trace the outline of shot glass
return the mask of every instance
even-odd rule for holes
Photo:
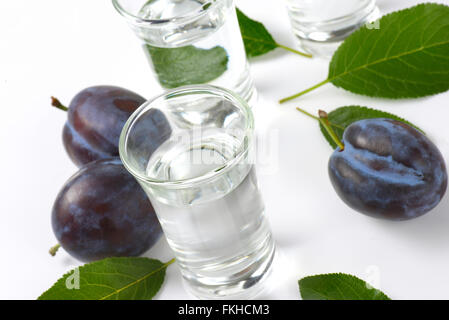
[[[170,89],[186,85],[199,84],[211,84],[223,87],[233,91],[241,96],[247,101],[253,103],[256,95],[254,83],[251,77],[233,0],[112,0],[113,4],[120,14],[125,17],[133,31],[142,42],[143,48],[158,83],[165,89]]]
[[[207,299],[249,299],[260,293],[270,272],[275,249],[275,245],[264,211],[264,204],[258,187],[254,165],[254,125],[252,113],[247,103],[242,98],[228,90],[208,85],[192,85],[171,90],[147,102],[134,112],[125,125],[120,138],[119,150],[123,164],[142,186],[154,207],[168,242],[176,257],[188,290],[197,297]]]
[[[363,25],[375,21],[379,16],[379,11],[374,0],[285,0],[287,3],[287,8],[293,31],[297,38],[302,49],[314,55],[324,57],[331,57],[333,53],[344,39]]]

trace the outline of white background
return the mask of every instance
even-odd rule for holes
[[[423,128],[449,161],[449,93],[421,99],[396,101],[368,98],[352,94],[328,85],[293,102],[281,106],[275,101],[326,79],[328,61],[317,59],[309,60],[279,49],[251,62],[252,72],[261,98],[254,108],[259,135],[263,139],[266,132],[277,133],[279,140],[273,143],[276,153],[274,170],[259,170],[259,181],[264,194],[267,210],[280,254],[278,277],[264,298],[277,299],[300,299],[296,280],[307,275],[332,272],[346,272],[375,282],[379,275],[379,287],[394,299],[449,299],[449,196],[445,197],[438,207],[423,217],[407,222],[378,221],[352,211],[334,193],[327,174],[327,163],[332,151],[321,135],[316,122],[294,110],[297,105],[314,112],[319,108],[329,110],[346,105],[364,105],[395,113]],[[0,1],[0,106],[1,114],[0,137],[0,299],[35,299],[64,273],[80,264],[62,250],[53,259],[47,251],[56,241],[51,229],[50,215],[53,202],[60,188],[76,169],[65,153],[61,140],[61,133],[66,117],[65,113],[50,106],[50,96],[54,95],[67,104],[79,90],[91,85],[106,84],[122,86],[149,98],[159,93],[137,39],[108,1],[70,0],[13,1]],[[294,41],[282,2],[273,0],[241,0],[236,3],[251,17],[264,23],[279,43],[294,47]],[[166,281],[157,298],[162,299],[190,299],[180,283],[180,273],[174,265],[168,268]],[[384,13],[422,2],[413,0],[378,0],[379,6]],[[161,241],[145,255],[166,261],[173,257],[165,241]],[[448,4],[449,0],[437,1]]]

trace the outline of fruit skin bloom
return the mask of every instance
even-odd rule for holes
[[[351,124],[345,131],[343,137],[344,150],[336,149],[330,159],[328,169],[331,182],[337,193],[346,204],[355,210],[372,217],[393,220],[406,220],[418,217],[428,212],[436,206],[444,196],[447,186],[447,173],[445,163],[441,153],[433,143],[423,134],[414,128],[404,123],[389,119],[366,119]]]
[[[155,244],[162,234],[162,230],[154,210],[145,193],[133,176],[128,173],[119,159],[107,159],[93,162],[82,168],[67,181],[57,197],[52,210],[52,225],[55,236],[63,248],[71,255],[81,261],[92,261],[114,256],[137,256],[145,252]]]
[[[68,119],[63,130],[63,142],[66,150],[73,163],[79,167],[92,161],[114,157],[119,157],[118,144],[121,131],[126,121],[135,110],[147,100],[135,93],[123,88],[112,86],[94,86],[81,90],[72,100],[68,109]]]

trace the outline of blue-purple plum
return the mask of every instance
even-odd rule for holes
[[[123,88],[112,86],[93,86],[80,91],[72,100],[68,109],[68,120],[63,129],[63,141],[66,151],[73,162],[79,167],[92,161],[119,156],[118,144],[121,131],[126,121],[135,110],[147,100],[135,93]]]
[[[328,169],[331,182],[337,193],[346,204],[355,210],[372,217],[393,220],[406,220],[418,217],[432,210],[441,200],[445,193],[447,186],[447,173],[444,159],[437,147],[422,133],[416,129],[404,123],[389,119],[366,119],[354,123],[347,127],[343,135],[344,150],[337,148],[330,159]]]
[[[91,261],[116,256],[139,256],[154,245],[162,234],[162,230],[154,210],[144,191],[134,178],[127,171],[118,158],[95,161],[83,167],[67,181],[57,197],[52,210],[52,227],[57,239],[62,247],[71,255],[81,261]]]

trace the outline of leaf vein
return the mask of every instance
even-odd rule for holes
[[[165,269],[171,262],[168,262],[164,264],[157,269],[138,279],[121,288],[114,290],[116,291],[101,298],[99,299],[102,300],[106,299],[115,294],[118,294],[124,290],[142,281],[143,281],[153,275]]]

